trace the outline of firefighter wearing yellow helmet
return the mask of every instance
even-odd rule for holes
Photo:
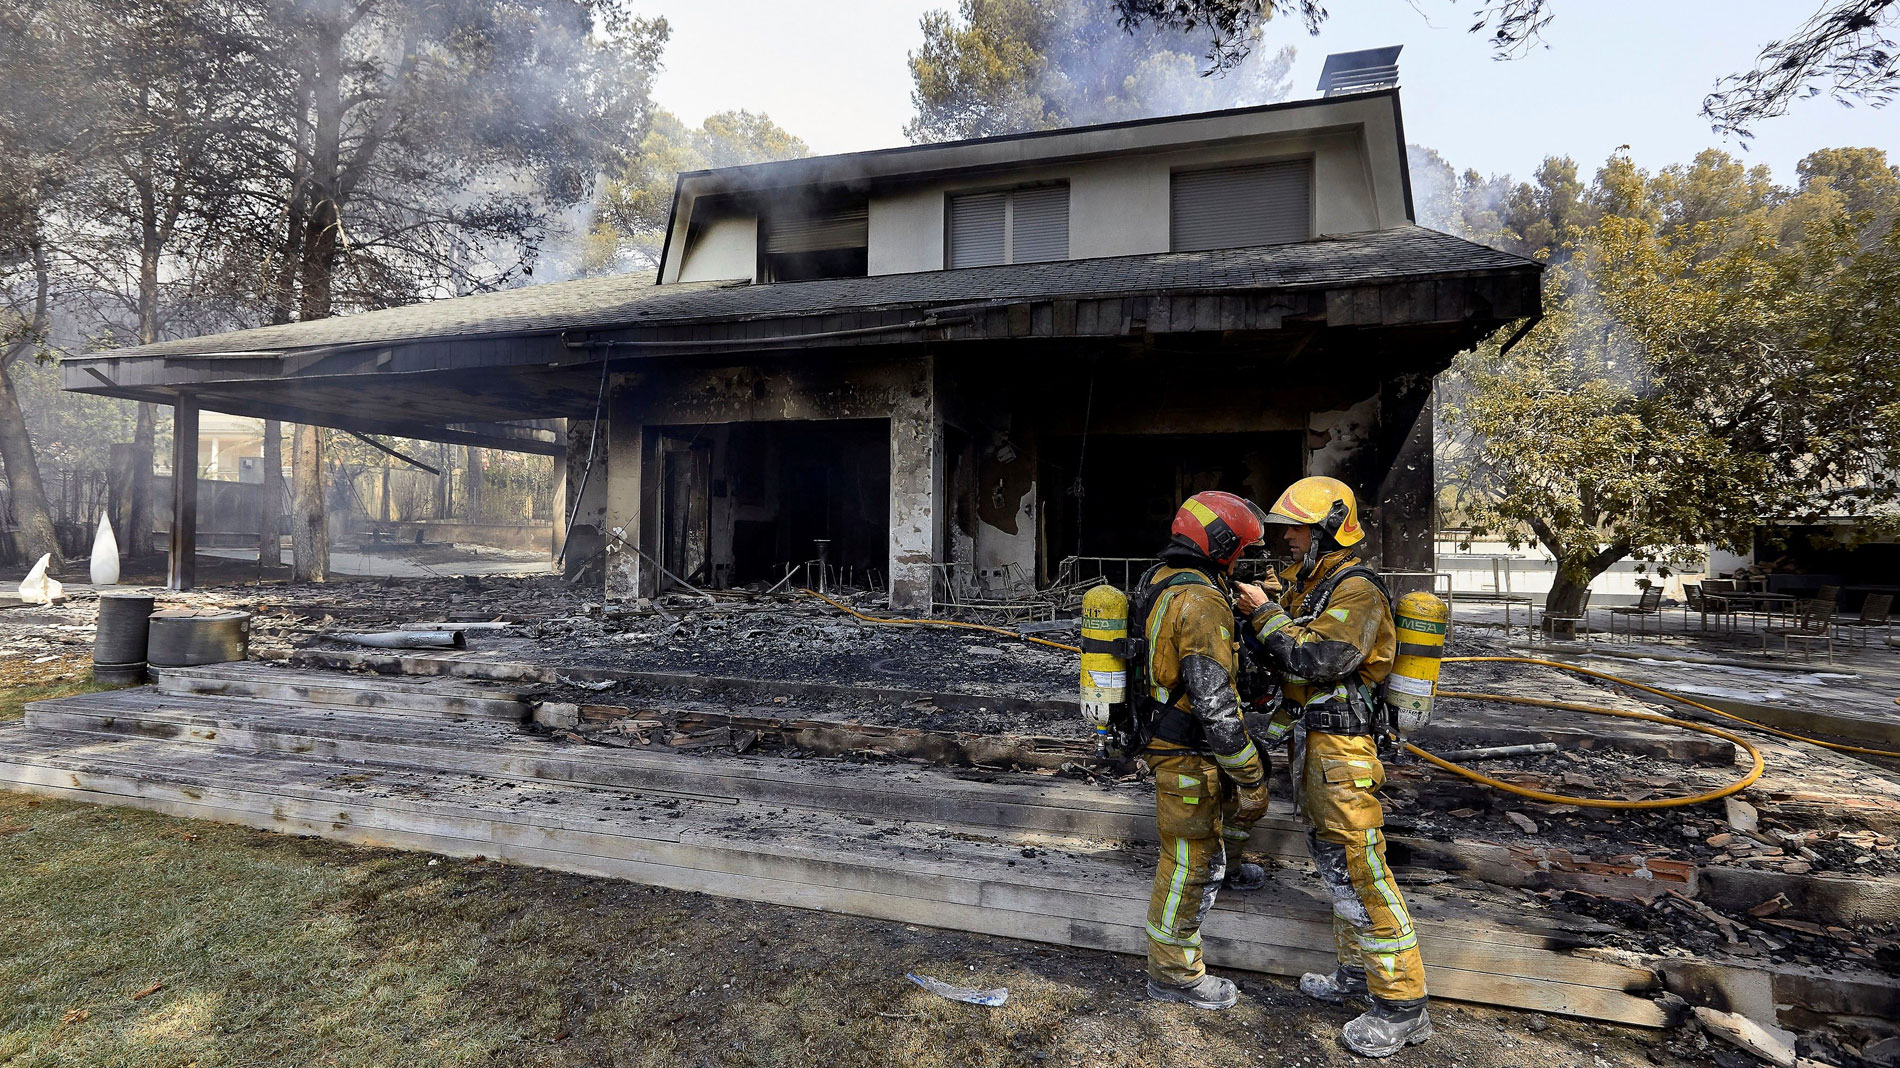
[[[1337,479],[1308,476],[1289,487],[1268,511],[1267,523],[1281,526],[1297,562],[1263,587],[1239,583],[1236,602],[1247,615],[1251,650],[1277,678],[1283,691],[1265,732],[1269,739],[1287,738],[1296,805],[1307,826],[1308,849],[1333,901],[1338,966],[1332,974],[1307,973],[1299,985],[1307,995],[1333,1003],[1369,996],[1371,1009],[1345,1025],[1342,1038],[1360,1055],[1382,1057],[1432,1037],[1423,969],[1413,922],[1385,860],[1382,805],[1376,793],[1386,779],[1378,753],[1380,713],[1374,690],[1392,670],[1398,645],[1390,598],[1377,577],[1352,550],[1365,539],[1352,490]]]

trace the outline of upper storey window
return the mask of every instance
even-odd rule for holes
[[[768,282],[866,276],[868,264],[868,205],[859,202],[768,217],[763,221],[760,248],[760,280]]]
[[[1069,252],[1069,187],[1064,184],[1027,187],[996,192],[949,196],[948,267],[959,268],[1068,259]]]
[[[1309,160],[1234,165],[1175,172],[1171,180],[1171,251],[1196,251],[1304,241],[1312,236],[1312,168]]]

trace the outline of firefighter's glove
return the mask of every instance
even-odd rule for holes
[[[1251,785],[1237,785],[1238,803],[1233,816],[1234,823],[1242,825],[1249,825],[1261,819],[1268,811],[1268,791],[1265,780]]]
[[[1272,578],[1272,588],[1259,584],[1240,582],[1235,583],[1236,603],[1243,614],[1250,616],[1261,608],[1273,602],[1272,593],[1278,593],[1279,586],[1277,578]]]

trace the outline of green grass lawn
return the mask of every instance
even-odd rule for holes
[[[34,701],[81,693],[94,692],[109,688],[86,681],[82,683],[68,681],[27,685],[13,685],[0,687],[0,723],[23,718],[25,705]]]

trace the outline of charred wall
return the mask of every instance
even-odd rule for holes
[[[608,393],[611,416],[606,514],[609,547],[608,592],[616,596],[648,595],[661,589],[665,553],[675,551],[711,586],[732,583],[742,556],[754,563],[763,535],[757,527],[739,527],[781,514],[786,479],[814,482],[814,465],[787,465],[786,457],[840,448],[827,466],[840,472],[839,480],[824,479],[846,527],[856,530],[858,519],[880,515],[889,540],[877,570],[899,607],[928,607],[934,563],[941,558],[941,425],[930,356],[909,352],[856,351],[848,356],[815,353],[737,364],[712,361],[658,360],[612,376]],[[883,434],[881,473],[867,455],[863,427],[847,436],[837,423],[875,421]],[[805,550],[791,543],[813,540],[811,523],[796,532],[774,532],[788,560],[803,560]],[[735,495],[735,472],[751,486],[744,504]],[[844,535],[856,557],[864,557],[861,534]],[[704,537],[703,555],[687,544]],[[784,428],[793,423],[808,427],[802,434]],[[881,494],[882,501],[864,501],[865,494]],[[809,428],[829,426],[837,437]],[[740,530],[755,541],[739,545]]]
[[[1235,341],[1215,335],[1086,344],[1040,342],[947,344],[776,356],[747,363],[659,358],[611,376],[608,420],[592,486],[581,498],[575,526],[598,514],[610,552],[606,580],[613,596],[652,594],[664,586],[663,571],[714,588],[778,578],[822,536],[856,580],[888,585],[895,607],[914,609],[930,605],[941,563],[963,597],[1006,597],[1058,580],[1066,557],[1142,557],[1159,548],[1179,499],[1204,489],[1226,489],[1268,504],[1288,482],[1305,474],[1332,474],[1355,488],[1365,513],[1368,554],[1389,570],[1427,570],[1431,567],[1433,479],[1428,405],[1433,371],[1451,355],[1441,342],[1426,360],[1387,331],[1328,330],[1312,325]],[[885,531],[881,547],[867,547],[873,525]]]
[[[1086,351],[940,356],[938,367],[950,442],[950,559],[969,596],[1000,596],[1029,576],[1042,585],[1057,579],[1065,557],[1149,556],[1165,541],[1172,512],[1184,496],[1206,489],[1226,489],[1269,505],[1286,484],[1308,473],[1336,476],[1354,487],[1367,513],[1368,551],[1386,569],[1423,570],[1431,567],[1432,491],[1429,414],[1430,371],[1399,371],[1339,332],[1314,331],[1251,347],[1153,345]]]

